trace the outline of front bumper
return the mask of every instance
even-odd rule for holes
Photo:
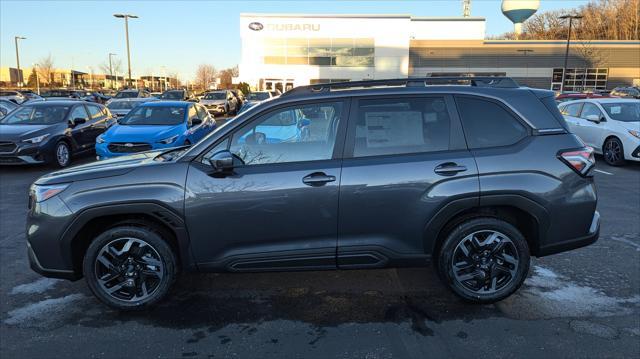
[[[218,114],[223,114],[227,112],[226,109],[225,105],[204,105],[206,109],[207,109],[209,113]]]
[[[165,144],[150,142],[146,142],[152,147],[142,151],[128,152],[113,152],[109,150],[109,142],[100,143],[96,143],[95,147],[97,160],[102,160],[115,157],[131,155],[137,153],[156,150],[161,149],[166,149],[182,145],[187,137],[183,136],[179,136],[175,141],[169,144]],[[126,142],[124,141],[112,141],[115,142]]]
[[[595,210],[588,234],[582,237],[574,238],[550,245],[542,247],[539,250],[537,256],[540,257],[576,249],[595,243],[599,239],[600,225],[600,215],[598,211]]]
[[[53,145],[51,140],[44,144],[35,144],[19,143],[12,152],[4,152],[0,153],[0,165],[20,165],[41,164],[47,162],[53,155]]]

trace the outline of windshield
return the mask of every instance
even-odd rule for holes
[[[132,109],[137,106],[140,102],[132,101],[115,101],[110,103],[106,106],[111,110],[128,110]]]
[[[640,102],[637,102],[633,102],[615,103],[600,103],[610,117],[614,120],[626,122],[636,122],[640,121]]]
[[[257,101],[261,101],[269,98],[270,97],[268,92],[252,92],[247,96],[248,100]]]
[[[183,92],[181,91],[169,91],[164,93],[159,97],[162,99],[176,99],[180,100],[184,98]]]
[[[114,98],[134,98],[138,97],[138,92],[136,91],[121,91],[116,94]]]
[[[24,106],[12,112],[2,119],[0,123],[5,124],[19,125],[23,124],[30,125],[45,125],[58,123],[64,121],[71,106],[67,105],[52,105],[48,106]]]
[[[211,100],[225,100],[226,98],[226,93],[222,92],[214,92],[212,93],[207,93],[204,97],[204,99]]]
[[[185,112],[185,107],[169,106],[143,106],[141,107],[137,107],[129,112],[123,119],[119,120],[119,124],[124,125],[175,125],[185,122],[184,114]]]

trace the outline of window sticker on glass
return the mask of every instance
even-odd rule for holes
[[[366,139],[367,147],[372,148],[376,148],[392,146],[414,146],[424,144],[422,114],[417,111],[404,111],[402,112],[367,112],[365,116],[366,130]]]
[[[610,110],[610,113],[613,115],[622,113],[621,112],[621,106],[612,106]]]

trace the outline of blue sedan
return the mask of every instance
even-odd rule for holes
[[[203,106],[195,103],[179,101],[162,101],[142,104],[132,110],[123,118],[96,139],[96,153],[99,160],[138,152],[194,144],[216,127],[216,122]]]

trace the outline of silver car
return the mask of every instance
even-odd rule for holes
[[[140,104],[152,101],[156,101],[157,99],[153,97],[139,97],[137,98],[117,98],[112,99],[107,103],[107,107],[113,115],[117,118],[121,118],[128,114],[131,110]]]
[[[200,101],[201,104],[205,106],[210,113],[217,114],[222,114],[229,115],[238,113],[240,109],[240,105],[236,97],[228,90],[222,90],[218,91],[207,92]]]

